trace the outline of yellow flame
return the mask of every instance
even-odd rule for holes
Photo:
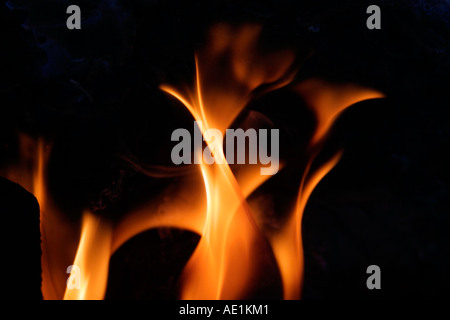
[[[65,286],[65,281],[67,277],[66,269],[74,255],[76,243],[75,233],[71,224],[54,204],[47,188],[46,177],[47,167],[51,149],[51,144],[47,144],[43,138],[39,138],[37,142],[36,160],[33,171],[32,192],[37,199],[40,206],[41,238],[41,243],[42,255],[41,259],[42,273],[42,285],[41,287],[43,298],[49,300],[62,299],[64,294]]]
[[[211,165],[201,164],[201,168],[206,194],[207,203],[206,214],[199,244],[185,268],[183,274],[183,286],[182,299],[234,299],[243,297],[246,289],[248,289],[256,272],[254,264],[257,260],[252,247],[257,240],[257,231],[253,223],[244,197],[227,163],[222,149],[216,150],[214,155],[218,163]],[[197,100],[189,104],[186,99],[180,99],[191,112],[195,119],[205,124],[204,130],[208,129],[208,120],[204,117],[205,111],[201,94],[200,81],[197,81]],[[173,93],[176,98],[179,94],[167,88],[163,88],[169,93]]]
[[[179,185],[175,183],[165,190],[161,195],[139,208],[126,214],[124,218],[115,226],[112,244],[112,252],[115,252],[121,245],[134,236],[151,228],[166,227],[178,228],[201,234],[204,226],[206,207],[206,203],[203,198],[205,190],[200,176],[199,182],[197,179],[184,179],[179,182]]]
[[[98,300],[103,299],[106,291],[111,250],[112,228],[110,223],[98,217],[87,211],[83,214],[82,229],[78,248],[73,265],[79,268],[80,272],[80,289],[67,287],[64,296],[64,300]]]

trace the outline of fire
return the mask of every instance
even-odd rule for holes
[[[239,293],[243,289],[236,290],[236,286],[241,285],[245,288],[249,285],[249,274],[256,272],[253,262],[256,260],[254,242],[261,235],[259,230],[252,227],[255,223],[245,198],[252,192],[241,192],[251,185],[255,189],[263,182],[248,165],[245,171],[247,178],[238,184],[224,159],[224,165],[201,165],[207,197],[207,212],[205,225],[200,243],[186,267],[183,297],[189,299],[208,298],[223,298],[234,299],[240,297]],[[232,122],[245,105],[252,91],[264,83],[275,82],[283,77],[288,83],[290,78],[285,76],[292,61],[290,52],[279,52],[270,57],[272,63],[283,56],[285,64],[280,64],[270,70],[275,72],[270,76],[266,73],[267,69],[258,64],[259,69],[248,65],[260,30],[255,26],[246,26],[239,30],[231,37],[232,30],[220,24],[212,31],[211,46],[206,49],[204,53],[197,56],[196,91],[185,96],[171,87],[163,86],[162,89],[179,99],[186,107],[197,121],[216,126],[222,131]],[[336,164],[341,156],[338,154],[314,172],[309,171],[320,149],[320,144],[341,112],[351,105],[366,99],[383,97],[378,91],[354,85],[334,85],[318,79],[311,79],[292,86],[305,100],[307,104],[316,114],[317,126],[310,143],[312,152],[302,179],[296,205],[286,222],[278,231],[267,235],[279,266],[283,284],[285,299],[300,299],[303,274],[303,252],[301,238],[301,220],[308,198],[318,183]],[[224,52],[231,52],[232,85],[217,78],[210,73],[217,73],[218,69],[215,65]],[[225,271],[232,266],[240,266],[227,276],[226,288],[223,287]],[[236,219],[237,228],[228,226]],[[223,158],[223,149],[221,149],[218,156]],[[238,236],[235,231],[238,227],[240,231]],[[241,88],[236,85],[246,83]],[[232,37],[237,40],[229,42]],[[207,61],[200,60],[200,56]],[[229,281],[236,280],[235,284]]]
[[[340,113],[350,106],[359,102],[370,99],[381,98],[385,96],[382,93],[374,89],[369,88],[353,84],[333,84],[320,79],[309,79],[294,86],[294,91],[298,92],[305,100],[309,108],[313,111],[316,116],[317,124],[315,132],[311,140],[311,146],[317,145],[327,134],[333,124],[338,117]]]
[[[51,144],[42,138],[35,138],[23,133],[19,133],[18,136],[20,161],[15,165],[6,168],[2,174],[10,180],[20,184],[28,191],[34,195],[38,201],[40,210],[41,252],[42,282],[41,289],[44,299],[62,299],[65,288],[65,278],[66,280],[65,268],[73,258],[72,247],[76,247],[73,238],[74,233],[70,225],[63,215],[54,204],[47,189],[46,176],[47,178],[47,168],[51,150]]]
[[[311,154],[302,178],[295,208],[291,213],[289,218],[279,231],[270,237],[271,242],[281,273],[283,283],[285,299],[300,299],[303,276],[303,252],[301,232],[302,217],[309,197],[317,185],[323,178],[339,161],[341,153],[337,154],[315,171],[311,171],[311,167],[320,151],[321,143],[327,134],[340,113],[350,106],[358,102],[369,99],[380,98],[384,96],[380,91],[351,84],[338,85],[317,79],[311,79],[297,84],[294,88],[305,100],[308,106],[316,114],[316,129],[310,143]]]
[[[111,253],[112,227],[110,223],[107,222],[87,211],[83,213],[82,230],[78,248],[73,265],[78,268],[80,274],[75,274],[81,279],[73,279],[80,282],[80,289],[67,287],[64,296],[64,300],[99,300],[103,299],[106,291],[109,266],[109,260]],[[68,281],[73,280],[69,278]]]
[[[64,215],[53,202],[47,187],[47,168],[51,150],[51,143],[47,143],[43,138],[38,138],[36,143],[37,147],[34,158],[37,159],[32,167],[32,189],[30,190],[38,200],[40,207],[41,235],[41,243],[42,255],[41,259],[42,269],[42,291],[44,299],[48,299],[53,300],[62,298],[65,290],[65,280],[67,277],[65,270],[67,266],[72,259],[76,244],[75,232],[70,222],[66,219]]]
[[[306,206],[309,197],[316,186],[323,178],[337,163],[341,154],[337,154],[310,177],[308,181],[302,181],[297,199],[296,206],[284,226],[270,238],[274,253],[279,266],[283,284],[284,294],[284,298],[290,300],[301,298],[301,289],[303,281],[303,271],[304,271],[302,238],[301,227],[302,216]]]
[[[234,299],[243,297],[243,293],[251,286],[252,276],[256,272],[255,265],[256,260],[254,247],[257,241],[257,232],[249,214],[249,210],[238,188],[229,168],[225,165],[214,165],[210,167],[202,164],[202,169],[207,195],[207,209],[205,222],[201,240],[184,270],[184,286],[182,294],[182,299]]]
[[[7,168],[7,177],[22,184],[37,197],[41,208],[42,259],[43,277],[42,291],[45,299],[103,299],[106,291],[110,256],[125,242],[139,233],[151,228],[170,227],[193,231],[200,235],[200,241],[184,269],[181,278],[181,299],[242,299],[248,297],[263,271],[258,268],[262,259],[261,250],[272,250],[281,275],[285,299],[301,299],[303,276],[302,217],[309,198],[316,186],[339,161],[340,152],[320,166],[315,163],[323,142],[340,113],[348,107],[362,100],[383,97],[381,93],[375,90],[350,84],[335,85],[316,78],[293,84],[297,70],[294,66],[295,53],[288,49],[260,53],[258,42],[262,32],[261,25],[251,24],[236,26],[219,24],[211,28],[206,46],[195,54],[195,78],[191,86],[177,87],[162,84],[161,89],[181,102],[191,113],[193,120],[203,124],[200,130],[212,156],[219,160],[212,164],[202,163],[179,177],[178,181],[143,206],[128,213],[115,224],[88,211],[84,211],[80,231],[73,222],[68,221],[53,202],[46,184],[46,171],[50,149],[41,138],[37,141],[22,135],[22,159],[35,159],[31,166],[27,161],[17,168]],[[316,117],[316,129],[310,141],[306,170],[298,178],[300,185],[295,205],[284,222],[275,230],[267,231],[261,225],[256,214],[248,204],[248,197],[271,177],[260,174],[261,164],[239,166],[239,170],[232,170],[225,157],[223,143],[213,142],[206,134],[208,130],[219,130],[223,136],[255,95],[288,85],[303,98]],[[68,266],[76,266],[80,272],[80,289],[68,288],[66,281],[73,277],[66,272]],[[158,169],[148,175],[160,177],[179,174]],[[195,150],[202,157],[202,150]]]
[[[182,299],[236,299],[244,297],[258,273],[257,264],[257,248],[262,246],[262,239],[246,201],[247,194],[243,194],[242,189],[252,189],[238,183],[226,161],[223,148],[213,148],[217,162],[212,165],[201,164],[201,170],[204,181],[207,202],[206,215],[200,242],[184,270]],[[195,120],[203,123],[202,133],[211,128],[220,130],[222,135],[249,101],[252,91],[263,84],[275,83],[287,73],[295,56],[290,52],[278,52],[265,57],[256,53],[257,40],[262,29],[257,25],[248,25],[235,29],[225,25],[218,25],[211,30],[209,45],[196,56],[196,76],[195,89],[184,95],[171,87],[162,85],[162,89],[180,100],[191,113]],[[263,180],[253,171],[253,176],[241,181],[256,188]],[[205,137],[208,146],[212,143]],[[219,72],[222,76],[216,77]]]
[[[18,166],[9,168],[4,175],[11,180],[19,183],[36,197],[40,206],[41,251],[42,283],[41,289],[44,299],[50,300],[63,299],[102,299],[106,288],[107,267],[109,263],[110,248],[105,249],[105,255],[102,256],[97,252],[91,250],[99,250],[107,247],[108,233],[113,234],[108,223],[96,221],[92,215],[86,213],[83,222],[81,241],[77,252],[78,238],[77,231],[72,222],[68,221],[65,216],[55,204],[47,187],[47,169],[51,151],[51,144],[41,138],[34,138],[22,133],[19,137],[19,141],[22,161]],[[64,293],[66,289],[66,281],[69,276],[66,272],[68,266],[77,263],[82,265],[87,280],[90,274],[95,281],[89,281],[81,292],[76,290]],[[77,256],[74,263],[75,251]],[[98,274],[94,270],[100,270]]]

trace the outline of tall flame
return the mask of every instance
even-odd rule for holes
[[[350,106],[364,100],[384,97],[382,93],[376,90],[352,84],[334,84],[318,79],[311,79],[297,84],[294,88],[305,100],[308,107],[315,113],[317,122],[315,131],[310,143],[311,154],[302,178],[297,198],[296,205],[285,224],[274,234],[270,238],[274,253],[279,266],[282,278],[285,299],[300,299],[304,270],[301,226],[302,218],[308,199],[317,185],[338,162],[342,153],[338,153],[315,171],[311,171],[312,165],[320,151],[321,144],[341,112]]]
[[[67,266],[73,258],[72,248],[75,246],[73,238],[74,234],[70,223],[65,219],[63,215],[53,203],[48,191],[46,182],[47,172],[47,167],[51,150],[51,143],[46,142],[44,138],[34,138],[24,133],[19,133],[18,136],[20,161],[15,165],[8,168],[2,173],[5,177],[21,185],[35,196],[39,203],[40,211],[41,251],[42,282],[41,289],[44,299],[62,299],[65,288],[65,282],[66,276],[65,271]]]
[[[254,255],[255,251],[253,247],[257,238],[257,233],[243,195],[227,163],[222,149],[215,148],[213,152],[217,163],[211,165],[201,164],[201,168],[207,200],[206,214],[199,244],[185,268],[183,275],[184,283],[182,299],[233,299],[241,297],[245,289],[249,288],[254,272],[254,263],[258,260]],[[226,124],[219,123],[215,117],[207,118],[201,91],[199,74],[197,72],[197,96],[193,103],[189,103],[177,93],[167,88],[163,89],[180,99],[191,112],[196,120],[205,123],[205,128],[201,128],[203,134],[208,128],[208,123],[214,123],[224,131]],[[233,111],[232,106],[227,106]],[[196,151],[202,153],[201,149]]]
[[[4,176],[19,183],[35,196],[40,206],[40,212],[41,248],[42,284],[41,288],[44,299],[50,300],[61,299],[102,299],[106,288],[106,278],[108,271],[112,233],[112,228],[108,222],[101,221],[86,212],[83,219],[82,234],[78,250],[77,249],[77,232],[72,222],[68,221],[60,210],[53,202],[47,186],[47,167],[51,150],[51,143],[47,143],[43,138],[36,139],[24,134],[20,134],[19,139],[22,161],[18,167],[9,168]],[[66,291],[66,281],[69,276],[66,272],[68,265],[80,265],[88,282],[83,282],[83,290]],[[75,252],[78,253],[74,262]],[[29,159],[34,159],[30,163]]]
[[[217,162],[211,165],[202,163],[201,168],[206,194],[207,203],[206,214],[200,242],[184,270],[182,299],[233,299],[245,297],[245,291],[250,288],[253,278],[257,276],[258,246],[262,246],[262,239],[248,206],[243,189],[250,192],[264,181],[256,173],[249,179],[244,179],[238,183],[225,159],[223,147],[211,149]],[[196,56],[196,76],[195,89],[184,95],[180,92],[168,86],[161,86],[162,89],[180,100],[191,113],[195,120],[204,124],[201,129],[203,134],[210,129],[216,129],[223,133],[249,101],[252,90],[263,84],[276,82],[286,74],[293,61],[293,54],[289,52],[279,52],[268,57],[261,57],[254,52],[261,29],[259,25],[246,25],[236,29],[226,25],[218,25],[212,29],[209,45]],[[205,140],[210,147],[210,142],[205,135]],[[263,66],[263,60],[269,63]]]

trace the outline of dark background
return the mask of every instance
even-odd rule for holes
[[[192,120],[179,104],[170,99],[157,88],[160,83],[178,83],[191,80],[194,73],[193,53],[204,41],[205,32],[212,23],[223,20],[230,23],[257,22],[263,24],[263,42],[271,48],[291,47],[298,53],[299,61],[309,57],[301,67],[296,81],[317,76],[334,82],[351,82],[376,88],[386,93],[387,99],[362,102],[347,110],[336,124],[323,154],[341,148],[345,151],[341,162],[319,185],[310,199],[304,216],[305,280],[303,295],[304,299],[448,298],[450,260],[449,237],[449,95],[449,6],[447,1],[275,1],[264,4],[257,1],[138,1],[28,1],[10,0],[0,6],[1,17],[0,158],[0,167],[18,161],[17,129],[54,142],[49,170],[50,189],[57,202],[72,219],[77,220],[82,208],[88,206],[99,214],[115,219],[173,181],[152,179],[137,171],[123,156],[148,164],[170,165],[170,134],[175,128],[192,126]],[[199,237],[180,230],[151,230],[135,237],[114,254],[111,261],[107,298],[176,298],[178,275]],[[263,189],[270,191],[274,202],[288,206],[296,193],[300,177],[291,175],[314,126],[314,120],[302,105],[302,100],[283,89],[256,100],[248,108],[264,113],[282,130],[281,153],[294,164]],[[255,297],[280,298],[279,274],[272,272]],[[80,5],[82,14],[82,30],[67,30],[65,10],[70,3]],[[382,290],[372,291],[366,289],[366,267],[372,264],[380,265],[382,273]],[[366,9],[371,3],[381,6],[382,30],[368,30]]]

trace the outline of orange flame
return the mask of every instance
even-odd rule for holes
[[[249,214],[247,206],[227,165],[214,165],[210,167],[202,164],[202,169],[207,195],[207,210],[206,219],[201,239],[195,251],[184,270],[184,287],[182,295],[182,299],[232,299],[241,298],[244,290],[249,288],[255,269],[254,263],[258,260],[254,256],[254,246],[257,240],[257,234]]]
[[[245,198],[264,180],[255,172],[238,183],[225,159],[223,148],[216,147],[213,152],[217,161],[214,165],[200,164],[206,192],[207,205],[206,214],[199,244],[185,268],[183,275],[182,299],[235,299],[244,297],[258,271],[256,267],[258,259],[256,247],[261,238]],[[252,90],[265,83],[275,83],[287,73],[294,58],[292,52],[279,52],[266,57],[257,56],[255,49],[261,29],[259,25],[248,25],[235,29],[227,25],[217,25],[211,32],[210,45],[196,56],[196,84],[194,94],[190,92],[184,95],[176,90],[167,86],[160,87],[180,100],[192,114],[195,120],[203,122],[202,133],[209,129],[218,129],[223,133],[249,101]],[[270,62],[263,66],[263,61]],[[210,142],[205,139],[209,147]],[[221,77],[216,76],[221,72]]]
[[[84,212],[80,234],[53,203],[46,186],[46,168],[49,152],[43,140],[39,140],[35,149],[28,147],[34,143],[26,135],[21,138],[23,159],[35,159],[36,163],[30,167],[26,161],[21,167],[7,170],[11,180],[19,182],[35,195],[41,206],[42,261],[43,277],[42,291],[45,299],[103,299],[106,291],[109,260],[112,253],[131,237],[150,228],[172,227],[193,231],[202,237],[183,271],[181,299],[234,299],[245,298],[262,271],[258,269],[261,248],[265,248],[264,235],[268,238],[281,274],[285,299],[300,299],[303,278],[303,253],[301,227],[302,217],[308,200],[315,187],[340,159],[340,152],[313,172],[312,167],[322,144],[339,114],[349,106],[362,100],[383,97],[378,91],[350,84],[336,85],[315,78],[291,86],[303,97],[316,116],[317,126],[310,143],[311,152],[300,186],[295,206],[285,222],[275,233],[260,230],[247,202],[249,195],[271,176],[260,175],[259,165],[244,165],[236,175],[226,161],[223,148],[212,148],[210,140],[205,140],[217,162],[211,165],[203,163],[192,174],[185,177],[144,206],[128,214],[113,228],[111,223],[88,212]],[[263,86],[268,91],[290,84],[296,71],[291,69],[296,55],[288,49],[262,54],[257,46],[262,26],[252,24],[235,27],[219,23],[211,29],[206,47],[196,53],[196,76],[193,88],[174,88],[163,84],[161,89],[178,99],[191,113],[195,121],[202,121],[202,134],[211,129],[217,129],[223,134],[247,105],[257,89]],[[78,266],[80,273],[80,289],[66,288],[66,281],[69,276],[66,272],[68,265]],[[21,172],[30,172],[24,177]]]
[[[293,88],[302,95],[308,106],[315,113],[317,121],[316,129],[310,143],[312,153],[310,157],[301,182],[296,205],[288,220],[276,234],[272,235],[270,239],[281,273],[283,283],[285,299],[300,299],[304,268],[303,259],[303,250],[301,232],[302,217],[309,197],[317,185],[338,162],[342,153],[337,154],[315,171],[311,173],[311,167],[320,150],[320,143],[326,136],[340,113],[351,105],[364,100],[384,97],[382,93],[376,90],[352,84],[334,84],[318,79],[311,79],[300,83]]]
[[[365,100],[385,97],[382,93],[376,90],[358,85],[346,83],[344,84],[333,84],[320,79],[309,79],[294,86],[294,90],[300,94],[305,100],[308,106],[316,114],[317,126],[314,135],[311,141],[311,145],[318,144],[327,134],[340,113],[352,105]]]
[[[63,215],[53,203],[46,185],[46,171],[51,149],[51,144],[47,143],[43,138],[34,138],[24,133],[18,134],[20,160],[18,164],[7,168],[1,173],[7,178],[21,185],[35,196],[40,206],[40,216],[41,246],[42,254],[41,258],[42,276],[42,282],[41,289],[44,299],[61,299],[64,293],[66,276],[65,270],[72,260],[76,247],[73,238],[74,233],[70,223],[65,219]]]
[[[41,260],[42,270],[42,292],[44,299],[51,300],[62,298],[65,290],[66,269],[73,255],[76,238],[74,238],[74,231],[71,224],[64,218],[64,214],[54,205],[47,188],[46,179],[46,171],[51,149],[50,145],[45,143],[44,138],[39,138],[37,142],[36,161],[33,172],[33,185],[32,192],[38,200],[40,207],[41,235],[41,242],[42,256]]]
[[[336,165],[340,158],[340,154],[335,156],[324,165],[306,182],[303,181],[298,194],[296,206],[285,224],[280,231],[271,237],[271,242],[276,259],[278,262],[283,283],[284,298],[290,300],[301,298],[301,291],[303,280],[304,263],[301,227],[302,217],[308,200],[311,194],[317,185],[330,170]]]
[[[106,291],[109,266],[109,260],[111,252],[112,227],[108,222],[96,217],[91,212],[85,212],[83,216],[81,237],[75,259],[72,265],[77,267],[80,273],[78,273],[80,286],[79,289],[67,287],[64,296],[64,300],[99,300],[103,299]]]
[[[147,215],[148,219],[140,229],[161,226],[173,226],[194,231],[201,235],[201,240],[183,272],[182,299],[231,299],[242,298],[257,275],[257,260],[256,247],[261,244],[261,237],[245,199],[268,178],[257,173],[253,166],[247,165],[236,178],[225,160],[222,148],[214,147],[214,157],[222,164],[200,165],[206,196],[206,206],[201,200],[189,209],[179,210],[179,203],[170,205],[171,213]],[[196,121],[202,121],[202,133],[211,128],[219,129],[223,133],[250,100],[253,90],[265,83],[270,83],[272,90],[290,82],[289,67],[293,61],[290,51],[273,53],[267,60],[256,54],[255,48],[261,28],[254,24],[235,28],[225,25],[217,25],[211,31],[208,47],[196,54],[196,78],[194,90],[180,90],[164,85],[160,88],[175,97],[190,111]],[[363,100],[383,96],[378,91],[354,85],[334,85],[315,78],[299,84],[293,88],[305,98],[308,105],[316,114],[317,128],[309,146],[313,151],[303,176],[295,207],[286,223],[275,233],[269,237],[282,277],[285,299],[300,299],[303,274],[303,255],[301,237],[301,219],[308,199],[317,184],[338,162],[340,154],[335,156],[314,172],[309,171],[319,151],[320,142],[324,139],[339,114],[350,105]],[[136,233],[130,231],[142,217],[139,213],[132,219],[125,219],[125,230],[117,234],[127,234],[126,239]],[[270,61],[270,67],[264,67],[262,61]],[[117,247],[125,239],[120,239],[113,247]],[[189,190],[201,188],[197,185]],[[179,193],[186,194],[186,190]]]
[[[36,197],[40,206],[41,236],[42,293],[44,298],[48,300],[63,299],[102,299],[106,288],[106,282],[110,253],[110,244],[112,236],[112,228],[107,222],[94,218],[90,213],[85,213],[83,219],[82,235],[76,257],[73,263],[77,243],[76,232],[73,226],[60,211],[58,207],[54,205],[46,184],[46,173],[51,147],[41,138],[35,140],[26,135],[20,134],[21,149],[29,156],[27,158],[36,159],[32,165],[15,169],[9,171],[12,177],[18,177],[20,182]],[[82,266],[86,273],[82,289],[71,291],[66,289],[66,281],[69,276],[66,272],[68,266],[72,264]],[[30,175],[31,179],[26,176]]]

